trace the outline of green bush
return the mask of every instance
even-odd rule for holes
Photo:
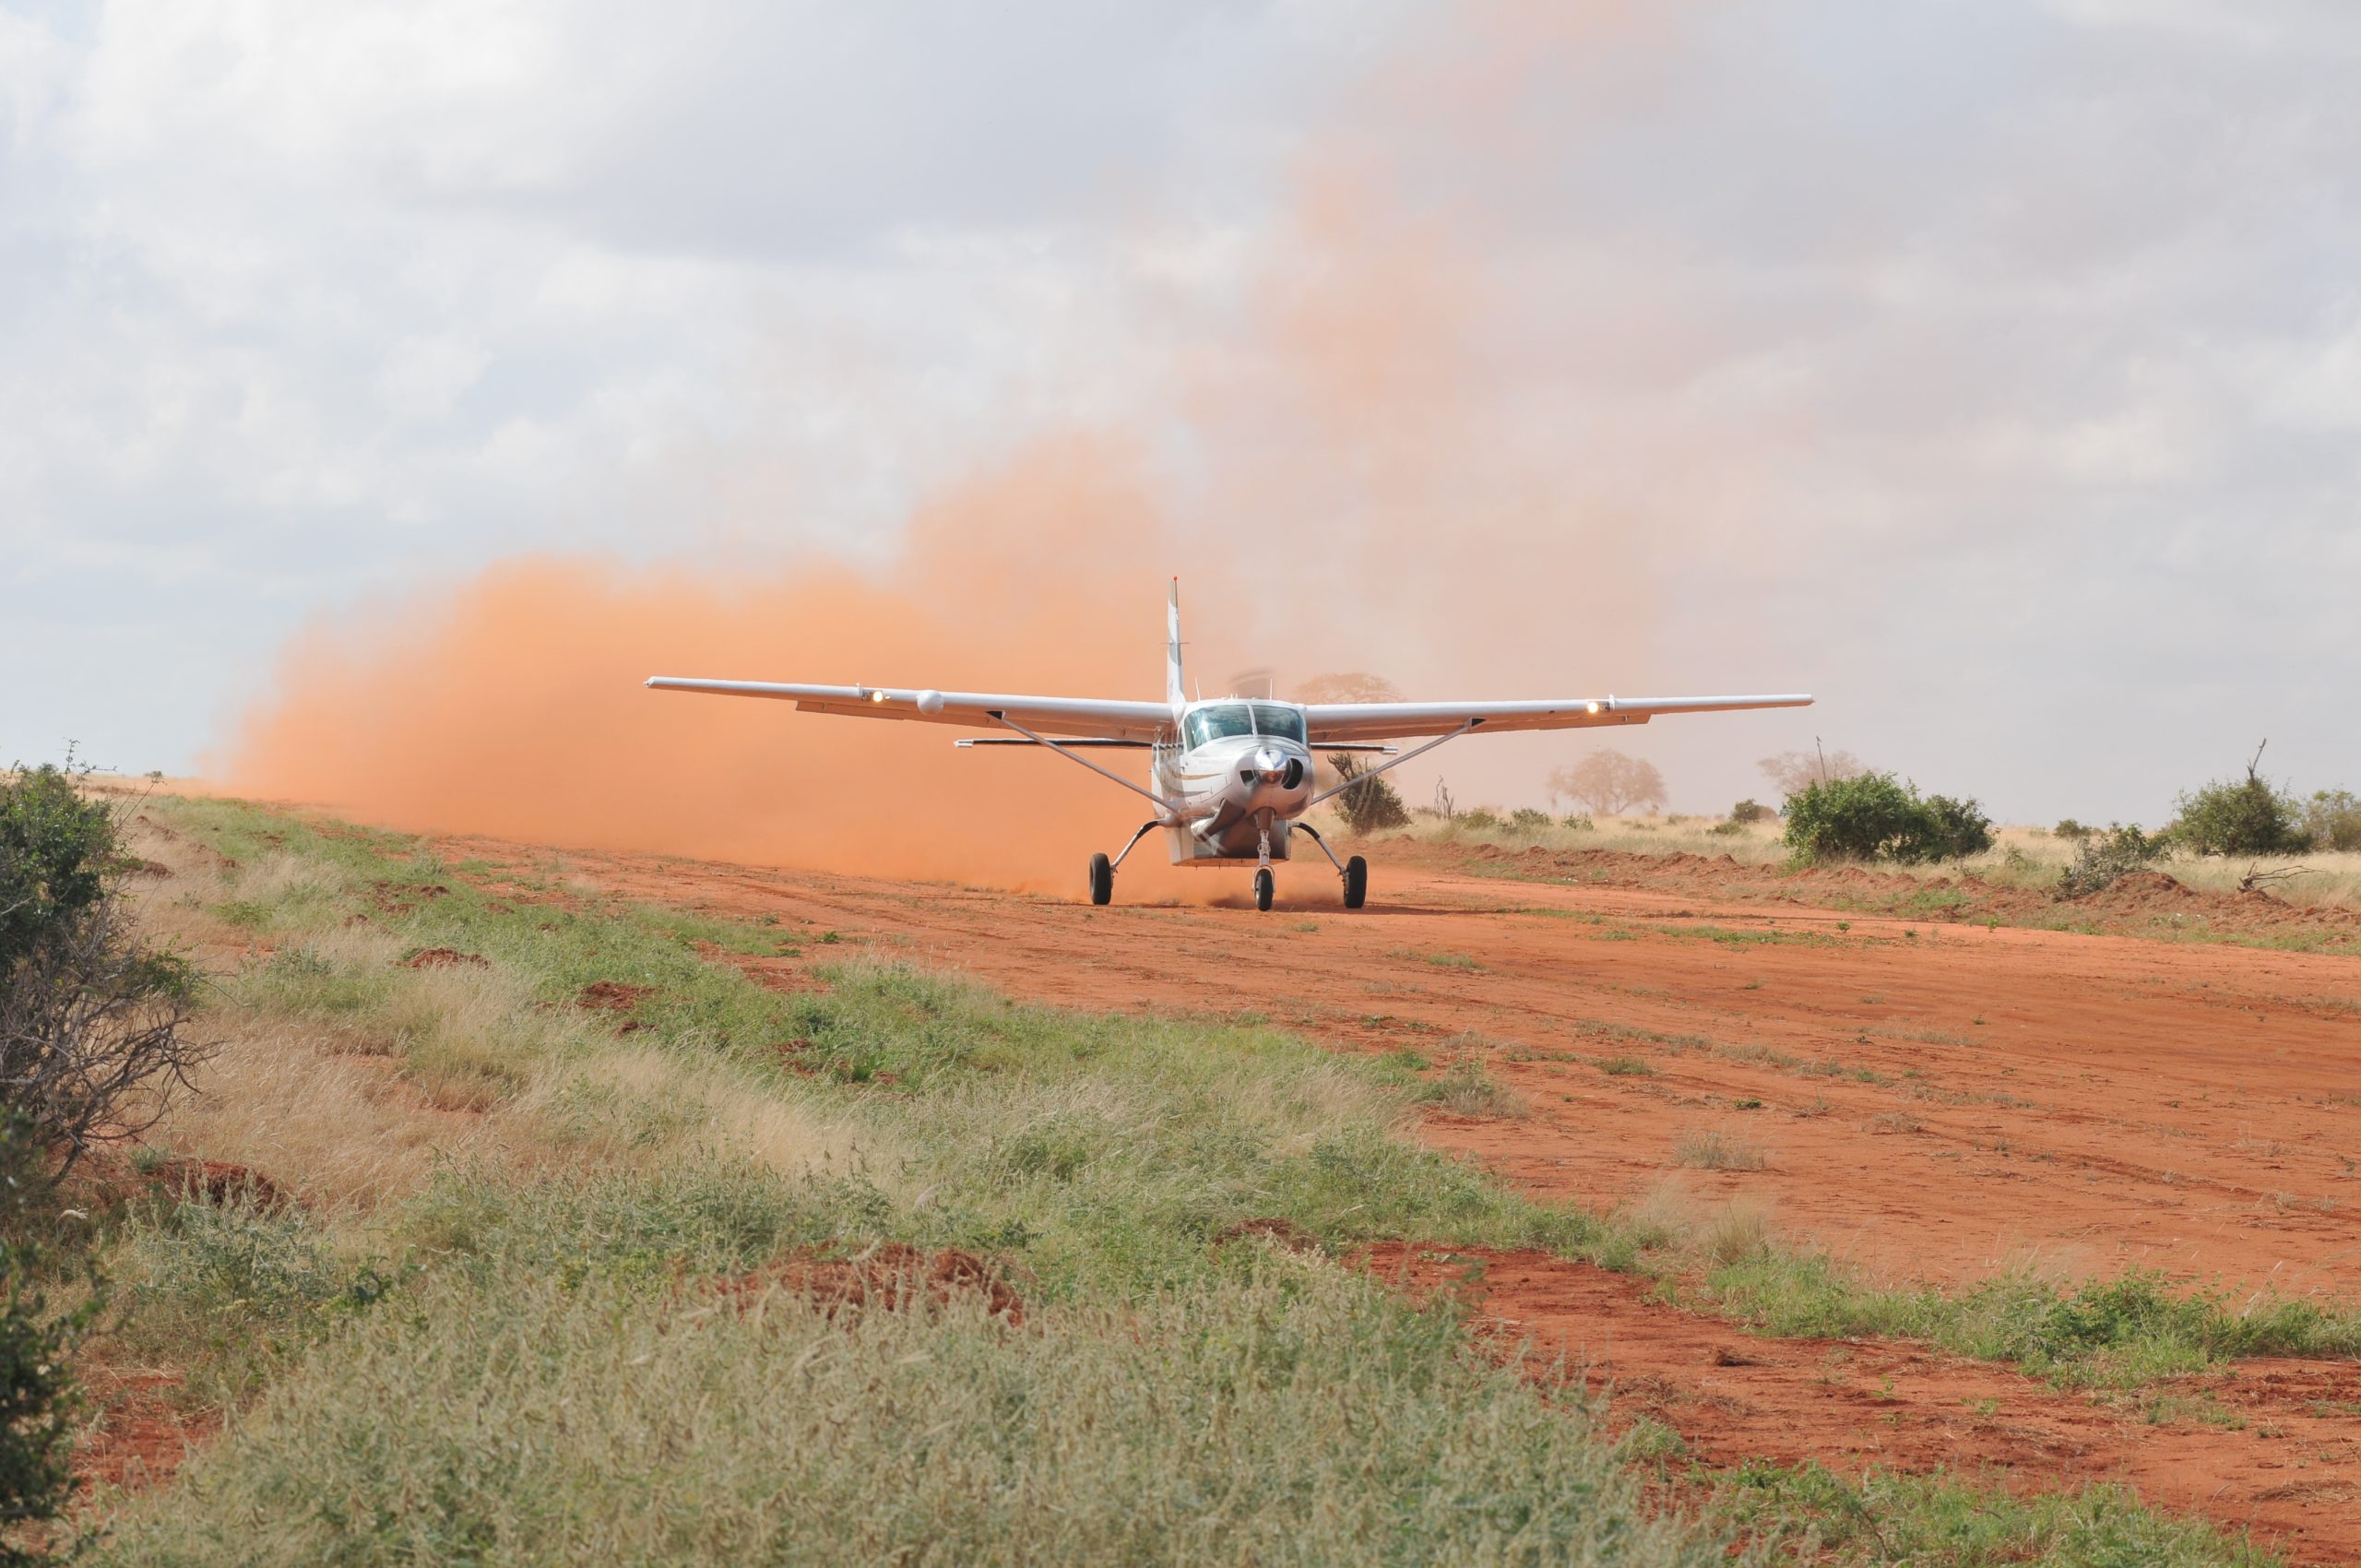
[[[104,893],[108,874],[118,859],[115,816],[103,802],[85,798],[77,788],[77,775],[47,763],[33,769],[18,768],[0,787],[0,976],[11,972],[50,932],[92,908]]]
[[[2103,890],[2126,873],[2143,869],[2165,853],[2170,843],[2168,835],[2147,836],[2136,824],[2126,826],[2118,825],[2103,833],[2088,830],[2082,835],[2075,861],[2061,873],[2055,892],[2059,899],[2080,898]]]
[[[2174,839],[2196,853],[2214,855],[2273,855],[2300,853],[2313,845],[2303,805],[2291,794],[2275,788],[2259,774],[2260,749],[2242,779],[2217,780],[2192,793],[2184,792],[2178,799],[2178,816],[2167,830]]]
[[[1933,836],[1926,860],[1961,859],[1988,850],[1993,845],[1992,823],[1974,799],[1960,800],[1940,795],[1928,795],[1924,802]]]
[[[2317,791],[2304,806],[2304,825],[2311,839],[2312,849],[2322,851],[2361,851],[2361,798],[2344,789]]]
[[[19,1526],[58,1518],[77,1487],[68,1463],[79,1399],[71,1367],[73,1352],[102,1305],[95,1289],[81,1308],[53,1313],[41,1286],[45,1258],[28,1234],[38,1228],[47,1194],[37,1141],[20,1119],[0,1126],[0,1564],[7,1568],[50,1561],[46,1554],[16,1543]]]
[[[62,1150],[68,1169],[91,1143],[134,1138],[160,1113],[164,1099],[204,1052],[180,1034],[194,1000],[195,973],[178,955],[151,947],[141,938],[121,885],[132,863],[122,852],[116,808],[82,791],[86,774],[45,765],[0,778],[0,1109],[22,1120],[38,1147]]]
[[[1581,814],[1570,814],[1561,819],[1560,825],[1567,829],[1574,831],[1595,831],[1595,823],[1589,815]]]
[[[1467,828],[1478,831],[1497,830],[1504,825],[1501,816],[1489,808],[1477,807],[1461,814],[1457,819],[1458,823]]]
[[[1762,820],[1771,814],[1768,809],[1750,797],[1736,802],[1729,814],[1729,821],[1739,824],[1751,824]]]
[[[1358,837],[1407,826],[1410,816],[1392,781],[1384,778],[1365,776],[1366,766],[1352,753],[1336,753],[1328,758],[1341,778],[1348,785],[1334,798],[1349,831]]]
[[[2095,830],[2070,817],[2061,818],[2052,830],[2055,837],[2070,841],[2079,842],[2089,838]]]
[[[1908,864],[1961,858],[1991,847],[1990,822],[1975,801],[1936,796],[1921,798],[1916,788],[1888,773],[1868,773],[1811,783],[1786,801],[1785,843],[1805,859],[1892,860]]]
[[[1525,833],[1534,833],[1548,828],[1552,824],[1552,819],[1548,813],[1530,807],[1520,807],[1512,812],[1508,819],[1508,826],[1512,830]]]

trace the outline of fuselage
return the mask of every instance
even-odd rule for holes
[[[1313,793],[1314,760],[1307,742],[1304,710],[1298,705],[1264,700],[1227,699],[1189,705],[1181,713],[1176,735],[1157,743],[1153,755],[1157,791],[1183,807],[1167,827],[1173,863],[1223,863],[1257,861],[1267,848],[1271,860],[1286,860],[1288,825],[1307,809]]]

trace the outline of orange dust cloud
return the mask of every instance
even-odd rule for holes
[[[1033,447],[1006,469],[919,512],[895,572],[879,577],[817,562],[776,581],[734,585],[719,575],[540,557],[511,562],[373,633],[314,627],[285,657],[276,698],[249,719],[222,771],[235,789],[312,802],[395,827],[514,837],[554,845],[633,849],[1058,889],[1078,885],[1088,852],[1118,846],[1151,808],[1062,758],[1034,752],[954,750],[957,729],[798,713],[785,703],[643,690],[651,673],[1157,697],[1161,690],[1163,613],[1157,521],[1128,453],[1108,444],[1071,440]],[[1123,868],[1132,897],[1173,891],[1160,843],[1147,841]],[[1145,781],[1145,765],[1128,756],[1114,765]]]

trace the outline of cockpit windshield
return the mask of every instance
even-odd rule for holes
[[[1250,704],[1252,710],[1255,731],[1257,734],[1285,738],[1302,744],[1306,739],[1306,725],[1304,716],[1299,709],[1277,704],[1266,703]]]
[[[1191,749],[1216,739],[1256,734],[1285,738],[1302,743],[1307,737],[1304,718],[1299,710],[1281,704],[1237,702],[1204,705],[1189,713],[1183,724],[1183,739]]]

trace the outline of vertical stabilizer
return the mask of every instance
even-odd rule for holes
[[[1178,576],[1171,583],[1168,622],[1167,677],[1167,698],[1177,718],[1187,704],[1180,629]]]

